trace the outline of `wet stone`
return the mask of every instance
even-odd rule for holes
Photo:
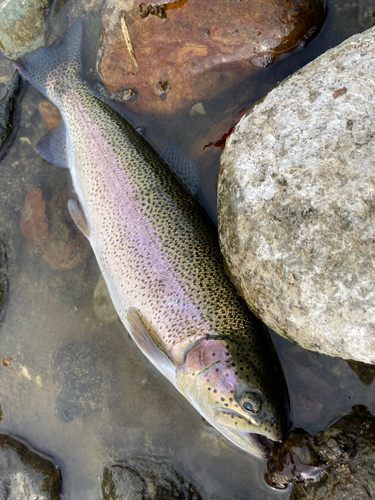
[[[72,342],[62,347],[53,355],[52,364],[53,373],[52,378],[56,390],[55,412],[60,421],[67,423],[79,417],[85,417],[94,412],[100,411],[109,405],[113,410],[118,404],[115,392],[112,387],[115,370],[112,359],[100,346],[81,342]]]
[[[14,129],[13,114],[15,103],[19,93],[20,87],[20,76],[13,63],[8,60],[0,59],[0,160],[4,155],[6,151],[5,146],[9,139]]]
[[[20,225],[21,233],[28,244],[30,248],[44,244],[47,238],[49,225],[48,224],[48,220],[46,214],[46,203],[43,197],[43,193],[41,188],[33,184],[26,195],[24,202],[21,208]]]
[[[4,243],[0,240],[0,326],[5,316],[7,305],[8,300],[9,284],[7,275],[8,265],[6,249]]]
[[[44,100],[39,103],[38,108],[41,115],[47,126],[47,129],[50,130],[54,128],[61,123],[62,119],[61,115],[57,107],[48,100]]]
[[[201,100],[214,99],[251,75],[274,62],[279,55],[303,43],[312,32],[318,32],[324,20],[324,2],[320,0],[247,0],[237,3],[232,0],[193,0],[174,2],[120,2],[116,0],[107,0],[102,17],[102,32],[98,58],[98,69],[103,82],[111,93],[116,96],[131,88],[137,96],[136,100],[126,102],[125,106],[136,112],[169,116],[188,109]],[[160,81],[167,90],[161,93]]]
[[[68,208],[68,202],[70,196],[68,191],[62,191],[52,197],[47,206],[46,212],[49,220],[49,226],[47,243],[44,252],[44,257],[52,268],[59,270],[67,270],[72,269],[85,260],[91,251],[91,247],[89,241],[77,227],[70,215]]]
[[[5,500],[29,500],[33,499],[44,500],[56,500],[60,499],[61,487],[61,478],[59,469],[50,461],[31,450],[21,442],[7,435],[0,434],[0,498]]]
[[[183,500],[202,500],[201,496],[193,485],[186,481],[184,477],[178,472],[174,468],[173,464],[168,460],[162,461],[152,457],[136,458],[110,465],[104,466],[102,484],[103,500]]]
[[[241,120],[228,140],[222,157],[218,183],[218,212],[221,249],[232,280],[252,311],[278,334],[295,341],[304,348],[330,355],[375,364],[375,295],[373,290],[375,247],[374,155],[375,151],[375,97],[374,72],[375,28],[371,28],[328,51],[284,81],[253,107]]]
[[[350,414],[346,415],[326,430],[318,433],[314,436],[298,431],[290,433],[285,442],[275,449],[267,464],[268,471],[265,476],[266,482],[277,488],[284,489],[290,483],[295,485],[291,493],[290,500],[340,500],[344,499],[357,500],[371,499],[375,497],[375,481],[373,472],[375,465],[375,418],[365,406],[354,406]]]
[[[35,50],[46,42],[46,34],[45,19],[48,13],[50,4],[49,0],[2,0],[0,3],[0,47],[7,56],[13,59],[23,56],[26,52]]]
[[[20,223],[22,235],[27,242],[30,250],[34,252],[42,252],[45,260],[50,264],[53,269],[64,271],[72,269],[85,260],[91,251],[90,245],[87,239],[76,226],[69,213],[67,205],[70,196],[67,190],[54,194],[46,203],[44,193],[38,185],[33,184],[27,193],[21,209]]]

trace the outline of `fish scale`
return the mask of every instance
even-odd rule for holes
[[[73,218],[90,241],[119,317],[145,355],[160,370],[206,419],[236,445],[257,456],[267,456],[270,452],[268,444],[260,436],[280,441],[287,423],[287,396],[283,376],[267,332],[249,311],[225,273],[216,231],[195,197],[191,194],[154,149],[124,118],[98,97],[82,78],[80,55],[83,25],[78,19],[58,48],[41,48],[16,63],[22,75],[59,107],[65,126],[62,136],[53,138],[53,133],[37,145],[38,152],[52,163],[65,164],[58,154],[66,158],[79,203],[70,200],[69,208]]]

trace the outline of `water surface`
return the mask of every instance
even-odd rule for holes
[[[73,269],[56,269],[52,267],[44,245],[28,245],[21,234],[20,215],[26,194],[33,184],[41,189],[47,205],[59,194],[70,188],[69,172],[48,164],[35,153],[33,146],[47,129],[37,106],[45,99],[27,83],[23,83],[22,96],[17,112],[18,128],[8,153],[1,161],[0,206],[0,236],[8,247],[10,295],[7,313],[0,327],[0,360],[7,359],[7,366],[0,365],[0,403],[3,411],[0,432],[21,437],[59,462],[62,468],[65,499],[80,500],[101,498],[101,478],[104,465],[126,457],[151,455],[165,457],[174,461],[177,470],[188,475],[204,499],[231,500],[255,500],[288,498],[289,492],[274,491],[263,482],[265,463],[241,451],[204,423],[199,415],[179,393],[160,375],[140,352],[119,322],[98,319],[93,306],[93,296],[100,274],[92,252]],[[375,384],[363,385],[344,360],[312,353],[273,335],[290,391],[293,424],[315,434],[356,404],[365,404],[373,411]],[[373,21],[371,7],[363,0],[328,0],[327,18],[321,32],[309,45],[279,59],[277,63],[237,86],[229,95],[234,117],[239,110],[251,105],[279,81],[319,55],[348,37],[371,26]],[[133,124],[144,128],[146,137],[161,152],[170,138],[187,154],[191,153],[194,144],[220,121],[228,104],[228,95],[205,103],[206,115],[191,116],[188,112],[172,119],[159,119],[123,111]],[[212,151],[197,160],[204,192],[212,211],[216,213],[215,185],[221,150]],[[95,59],[100,26],[98,14],[85,14],[89,31],[84,55],[87,75],[95,79]],[[68,0],[56,18],[65,21],[68,13],[85,5]],[[64,248],[66,235],[57,232],[54,237],[57,248]],[[67,222],[69,226],[74,232],[74,222]]]

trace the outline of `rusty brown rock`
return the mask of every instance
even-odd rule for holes
[[[153,14],[141,19],[138,2],[127,2],[117,6],[117,0],[108,0],[103,12],[102,23],[102,35],[98,63],[99,71],[105,85],[114,96],[130,89],[137,95],[137,99],[125,104],[135,111],[163,114],[172,114],[192,106],[201,100],[214,98],[246,78],[251,74],[270,64],[281,54],[291,50],[320,28],[324,18],[323,0],[244,0],[237,2],[230,0],[186,0],[165,5],[165,20]]]
[[[30,250],[43,253],[44,258],[55,270],[66,270],[74,268],[86,258],[89,253],[91,248],[89,243],[85,236],[80,232],[71,218],[67,206],[69,195],[68,191],[63,191],[53,196],[47,203],[43,198],[42,189],[36,185],[32,185],[27,194],[23,205],[21,209],[21,216],[20,221],[21,233],[27,242]]]
[[[68,191],[63,191],[53,196],[48,205],[49,222],[50,222],[47,244],[44,253],[44,257],[53,269],[62,270],[66,270],[74,268],[88,256],[91,248],[88,240],[77,228],[70,215],[67,206],[69,195]]]
[[[47,125],[47,129],[49,130],[59,125],[62,119],[61,115],[57,107],[48,100],[44,100],[39,103],[38,109],[43,119]]]
[[[21,209],[21,217],[20,219],[21,233],[28,244],[30,248],[41,244],[46,240],[48,233],[48,222],[46,216],[46,204],[44,200],[43,201],[42,190],[34,184],[30,188],[26,196]]]

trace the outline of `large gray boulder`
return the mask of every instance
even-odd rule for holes
[[[218,211],[221,248],[232,279],[254,313],[279,334],[298,343],[303,347],[331,355],[375,364],[375,56],[375,27],[363,33],[352,37],[337,47],[327,52],[283,82],[252,108],[240,122],[228,141],[222,157],[218,183]]]

